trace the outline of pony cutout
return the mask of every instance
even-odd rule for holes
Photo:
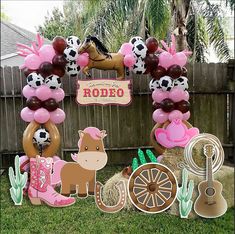
[[[167,129],[160,128],[156,129],[155,133],[155,137],[158,142],[158,143],[167,148],[172,148],[177,146],[182,147],[184,147],[188,142],[191,138],[199,134],[199,130],[196,128],[192,128],[188,129],[184,123],[181,122],[183,121],[179,119],[175,119],[165,128]]]
[[[96,37],[92,36],[88,36],[84,41],[80,48],[79,47],[78,53],[81,54],[85,52],[89,54],[89,61],[87,65],[83,67],[82,71],[86,76],[91,77],[89,71],[91,68],[95,68],[103,70],[116,70],[117,72],[117,79],[121,80],[124,79],[125,73],[125,69],[123,59],[124,61],[124,56],[120,53],[109,53],[107,49]]]
[[[61,194],[69,196],[69,195],[74,193],[78,194],[78,197],[87,197],[89,193],[89,195],[94,195],[95,186],[96,178],[96,171],[102,169],[106,165],[107,161],[107,155],[104,148],[103,140],[106,135],[106,130],[100,130],[94,127],[89,127],[79,131],[80,140],[78,141],[79,151],[77,154],[71,154],[72,159],[76,162],[66,162],[62,160],[55,163],[54,168],[54,175],[52,176],[52,180],[53,184],[58,184],[60,179],[61,183]]]

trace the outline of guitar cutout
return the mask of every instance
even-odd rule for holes
[[[222,188],[223,188],[222,184],[218,181],[213,179],[212,164],[212,159],[215,154],[215,148],[213,144],[206,144],[203,148],[204,155],[206,156],[206,164],[207,162],[206,171],[206,180],[199,183],[198,187],[199,193],[199,195],[195,202],[194,207],[195,212],[200,216],[202,217],[209,218],[215,218],[221,216],[226,212],[227,208],[227,203],[223,196],[222,195]]]

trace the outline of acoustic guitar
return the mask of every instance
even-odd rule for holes
[[[196,200],[194,205],[194,209],[197,214],[202,217],[209,218],[215,218],[221,216],[226,212],[227,208],[227,203],[223,196],[222,195],[222,189],[223,187],[221,183],[216,180],[213,180],[212,163],[212,158],[215,153],[215,149],[213,144],[208,144],[204,146],[204,154],[206,157],[207,166],[206,169],[206,181],[204,181],[200,182],[198,186],[199,194],[198,198]]]

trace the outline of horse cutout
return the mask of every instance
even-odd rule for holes
[[[124,56],[120,53],[109,53],[107,49],[103,44],[102,42],[98,40],[99,39],[94,36],[89,36],[91,35],[87,36],[80,48],[78,49],[78,53],[81,53],[80,54],[85,52],[89,54],[89,61],[88,65],[83,68],[82,70],[85,75],[89,77],[91,77],[89,71],[91,68],[95,68],[103,70],[116,70],[117,72],[117,79],[120,80],[124,79],[125,75],[125,70],[124,61],[123,63]]]
[[[54,168],[54,173],[52,177],[52,180],[54,184],[59,182],[60,179],[61,183],[61,194],[66,196],[70,196],[70,194],[77,194],[79,198],[84,198],[90,195],[94,195],[95,186],[96,180],[96,171],[102,169],[106,165],[107,161],[107,155],[104,148],[103,140],[106,135],[106,130],[100,130],[94,127],[89,127],[82,130],[84,131],[80,130],[79,133],[80,138],[78,142],[79,152],[76,154],[72,154],[72,159],[76,162],[66,162],[62,160],[55,163]]]

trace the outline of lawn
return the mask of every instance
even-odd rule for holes
[[[124,211],[114,214],[107,214],[100,211],[96,206],[93,198],[82,200],[77,199],[77,201],[75,205],[65,208],[51,208],[45,205],[39,206],[32,206],[27,198],[23,200],[23,205],[19,207],[14,206],[9,194],[9,184],[7,176],[4,174],[1,178],[1,233],[136,233],[169,233],[195,233],[199,234],[206,233],[227,234],[234,233],[234,213],[233,209],[228,210],[224,216],[216,219],[204,219],[200,218],[192,220],[186,220],[170,215],[165,212],[160,214],[150,215],[141,212],[133,211]],[[104,182],[116,172],[120,171],[121,167],[107,167],[105,169],[98,173],[98,180]]]

